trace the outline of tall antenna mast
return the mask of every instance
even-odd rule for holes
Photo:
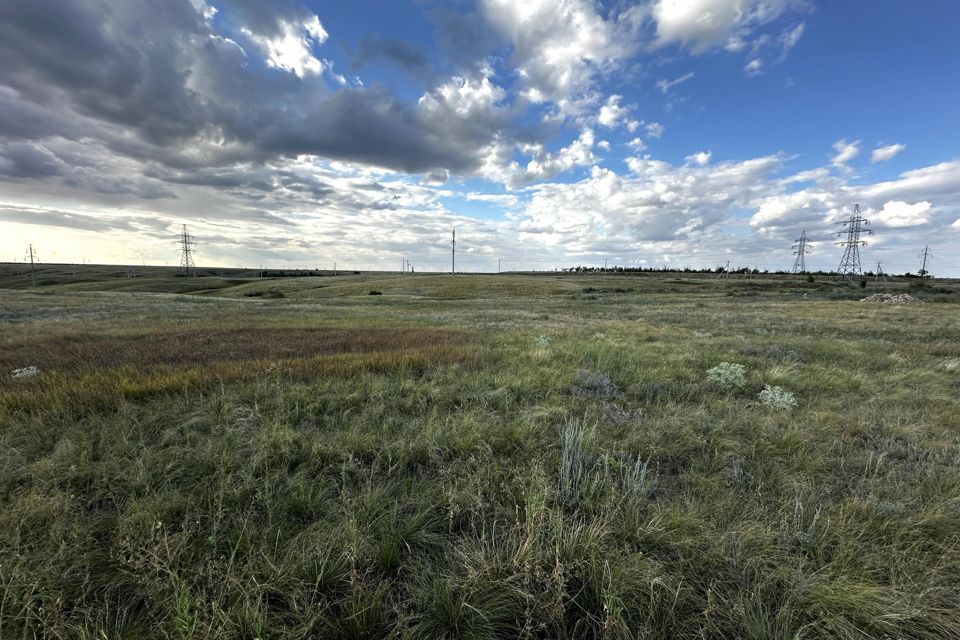
[[[929,273],[927,269],[927,265],[928,259],[932,254],[930,254],[928,245],[926,245],[922,254],[922,266],[919,274],[921,278],[927,277]]]
[[[452,257],[451,268],[451,273],[455,275],[455,258],[456,236],[455,227],[452,231],[452,241],[451,246],[452,250],[451,259]]]
[[[797,274],[801,274],[806,272],[805,259],[805,254],[808,249],[808,244],[805,230],[802,232],[800,237],[792,247],[796,251],[792,252],[797,256],[792,269],[792,273]]]
[[[183,276],[190,277],[196,277],[196,271],[195,265],[193,257],[194,249],[196,244],[188,232],[185,223],[182,229],[182,233],[179,242],[181,246],[181,254],[180,271]]]
[[[839,236],[846,235],[846,239],[835,244],[845,247],[838,269],[838,273],[851,280],[862,275],[859,247],[867,244],[866,240],[860,240],[860,233],[872,235],[873,231],[866,228],[870,221],[862,217],[859,204],[856,204],[849,219],[838,224],[843,225],[840,231],[835,233]]]

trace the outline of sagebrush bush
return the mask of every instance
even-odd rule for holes
[[[760,402],[767,406],[778,409],[785,410],[789,410],[796,406],[797,402],[794,394],[778,386],[772,386],[768,384],[764,388],[758,395]]]
[[[718,365],[706,371],[709,380],[723,387],[734,388],[743,388],[746,384],[746,368],[743,364],[722,362]]]

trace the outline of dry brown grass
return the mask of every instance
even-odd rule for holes
[[[426,347],[452,347],[464,344],[464,335],[456,332],[421,329],[320,329],[242,328],[244,329],[168,331],[145,334],[124,334],[74,333],[9,343],[0,352],[0,372],[6,373],[20,367],[37,366],[43,371],[73,371],[123,367],[192,366],[241,361],[306,359],[322,355],[419,350]]]

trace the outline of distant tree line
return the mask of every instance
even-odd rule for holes
[[[625,267],[621,266],[601,267],[577,265],[560,269],[566,273],[678,273],[715,274],[725,273],[747,275],[792,275],[815,276],[838,276],[838,272],[821,270],[815,271],[805,271],[801,274],[796,274],[790,271],[782,270],[771,270],[746,267],[730,268],[723,266],[698,268],[684,267],[653,266],[647,267]],[[917,278],[932,278],[930,274],[919,275],[907,272],[902,274],[884,273],[888,277]],[[862,277],[872,277],[876,275],[873,271],[864,271]]]

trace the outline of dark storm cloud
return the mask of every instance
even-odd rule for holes
[[[90,215],[80,215],[55,209],[45,209],[21,207],[11,207],[0,205],[0,220],[22,224],[30,224],[70,228],[79,230],[103,232],[110,231],[134,231],[135,227],[130,220],[121,220]]]
[[[3,0],[0,4],[0,136],[37,141],[56,134],[74,139],[91,136],[115,153],[180,169],[219,166],[305,154],[417,173],[442,169],[469,174],[479,166],[481,147],[493,139],[504,123],[491,117],[457,121],[455,115],[424,114],[417,104],[397,100],[384,87],[331,89],[321,76],[296,77],[292,74],[249,63],[248,56],[259,55],[255,47],[244,47],[212,31],[197,5],[188,0]],[[299,3],[231,0],[223,8],[255,32],[273,34],[281,21],[301,19],[310,15]],[[364,55],[390,55],[397,63],[420,69],[425,63],[420,53],[397,42],[368,43]]]
[[[422,80],[429,80],[435,77],[429,65],[427,57],[422,48],[410,44],[398,39],[373,36],[365,36],[361,40],[351,62],[351,69],[358,70],[371,61],[378,59],[384,59],[407,71],[410,75]]]
[[[38,102],[57,98],[62,92],[81,113],[136,129],[148,140],[159,143],[196,134],[203,123],[203,110],[196,97],[185,85],[189,71],[177,64],[179,51],[191,35],[200,35],[203,24],[190,3],[149,0],[142,2],[99,2],[92,0],[65,3],[58,0],[5,0],[0,6],[0,74],[3,82]],[[153,25],[163,26],[163,34],[151,31]]]
[[[66,168],[59,158],[44,147],[30,143],[11,143],[0,150],[0,175],[16,178],[43,178],[61,175],[65,172]]]

